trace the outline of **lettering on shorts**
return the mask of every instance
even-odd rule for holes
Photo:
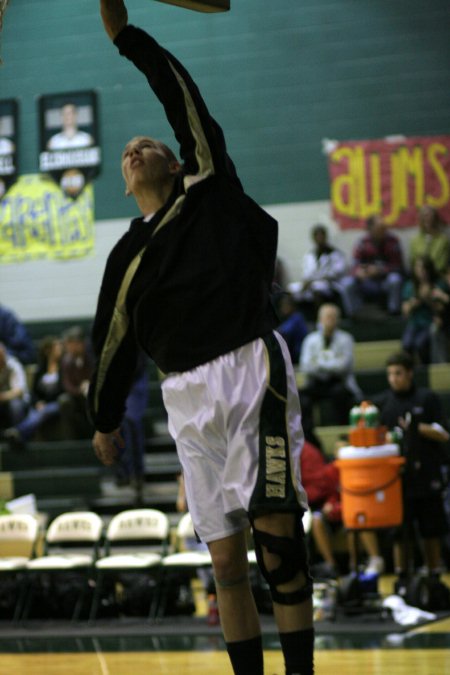
[[[266,497],[270,497],[285,498],[286,494],[286,452],[285,441],[282,437],[276,436],[265,436],[266,470],[266,483],[265,487]]]

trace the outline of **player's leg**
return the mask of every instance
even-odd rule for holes
[[[302,515],[307,506],[306,496],[301,485],[300,470],[300,453],[302,442],[301,417],[295,376],[286,346],[279,336],[274,334],[265,338],[265,374],[266,380],[262,402],[258,410],[258,448],[252,451],[257,456],[258,474],[249,503],[249,510],[258,565],[270,588],[277,622],[287,675],[309,675],[313,673],[313,653],[314,637],[312,603],[312,580],[310,576]]]
[[[240,532],[231,536],[211,542],[208,545],[212,557],[219,614],[224,637],[235,675],[263,675],[263,658],[261,634],[258,614],[250,584],[248,570],[246,538],[244,532]]]
[[[253,521],[253,534],[258,563],[262,573],[269,585],[273,599],[274,613],[279,632],[280,640],[285,661],[286,675],[312,675],[314,671],[313,661],[314,639],[312,595],[313,586],[309,571],[307,552],[303,527],[298,513],[273,513],[257,517]]]
[[[225,414],[216,414],[220,404],[225,407],[229,394],[214,386],[223,367],[223,362],[229,362],[228,371],[234,375],[237,369],[231,354],[186,373],[170,375],[163,383],[163,395],[169,418],[169,429],[177,444],[178,453],[183,467],[185,498],[197,533],[208,546],[212,559],[220,621],[235,675],[263,675],[263,656],[259,620],[249,581],[245,528],[249,526],[243,508],[241,518],[228,518],[224,512],[224,493],[227,483],[225,467],[227,456],[227,434],[224,425]],[[239,471],[246,471],[239,456]]]

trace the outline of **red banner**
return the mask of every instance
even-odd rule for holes
[[[418,210],[423,204],[437,208],[443,222],[450,223],[450,136],[433,136],[364,141],[327,142],[327,148],[331,190],[332,215],[342,229],[363,228],[368,217],[375,214],[382,214],[386,223],[392,227],[408,227],[418,224]]]

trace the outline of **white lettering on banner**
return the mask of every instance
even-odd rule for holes
[[[278,437],[266,436],[265,441],[266,445],[265,449],[266,457],[266,497],[270,498],[273,497],[284,498],[286,494],[285,490],[286,480],[286,453],[285,442],[282,437]]]
[[[12,175],[15,171],[15,167],[13,159],[13,155],[9,155],[5,156],[0,156],[0,175]]]
[[[39,161],[40,161],[40,171],[47,171],[68,168],[72,168],[92,166],[96,166],[100,164],[101,158],[101,151],[100,147],[93,147],[93,148],[52,152],[48,151],[40,153]]]

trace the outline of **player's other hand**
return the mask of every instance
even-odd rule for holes
[[[101,15],[106,32],[112,41],[119,33],[128,23],[128,12],[123,0],[100,0],[100,9]]]
[[[118,457],[119,449],[124,448],[125,444],[119,429],[117,429],[109,433],[103,433],[99,431],[96,431],[93,438],[93,446],[98,459],[104,464],[108,466],[114,464]]]

